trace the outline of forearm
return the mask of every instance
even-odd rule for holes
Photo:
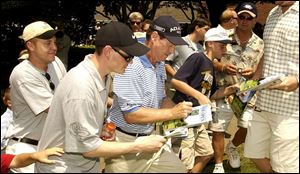
[[[236,92],[236,91],[238,87],[233,85],[232,86],[224,87],[219,89],[211,96],[211,100],[216,100],[226,97],[224,96],[228,96]]]
[[[164,109],[146,108],[142,107],[136,111],[126,114],[125,119],[126,122],[130,124],[145,124],[152,123],[174,119],[171,108],[169,109]]]
[[[133,142],[114,142],[104,141],[103,144],[94,150],[89,152],[83,153],[83,156],[92,158],[103,157],[112,157],[121,155],[129,153],[137,153],[141,152],[141,148],[140,147],[137,143]]]
[[[213,62],[214,69],[219,72],[223,72],[224,70],[224,65],[221,63],[216,59],[214,59]]]
[[[19,168],[27,166],[37,161],[36,157],[35,159],[33,153],[24,153],[22,154],[16,155],[13,159],[10,164],[10,168]]]
[[[165,68],[167,73],[168,74],[172,77],[175,76],[176,72],[171,65],[167,64],[165,64]]]

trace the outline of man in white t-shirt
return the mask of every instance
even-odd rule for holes
[[[11,154],[31,153],[36,151],[38,142],[40,139],[41,135],[54,92],[60,81],[66,73],[66,70],[62,62],[55,56],[57,51],[55,34],[56,32],[48,23],[41,21],[37,21],[28,25],[24,28],[22,38],[28,51],[29,57],[16,66],[13,70],[10,77],[11,93],[11,98],[13,105],[13,120],[8,129],[5,137],[10,139],[5,152]],[[15,169],[17,172],[34,173],[34,164],[23,168]]]

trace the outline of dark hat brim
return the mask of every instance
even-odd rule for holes
[[[52,39],[50,38],[54,37],[57,32],[57,30],[50,30],[38,36],[36,36],[36,38],[45,39]]]
[[[188,45],[181,37],[175,36],[170,36],[164,35],[167,39],[169,41],[173,44],[176,45]]]
[[[230,44],[234,42],[231,40],[221,40],[219,41],[215,41],[218,42],[225,44]]]
[[[134,44],[129,46],[117,46],[118,48],[122,50],[128,54],[132,56],[141,56],[146,54],[150,49],[148,47],[141,43],[138,42]]]

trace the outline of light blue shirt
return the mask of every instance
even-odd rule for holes
[[[150,63],[149,59],[145,55],[140,57],[135,57],[132,64],[129,64],[125,71],[124,75],[115,75],[113,82],[114,101],[112,107],[109,112],[109,119],[113,122],[124,131],[132,133],[142,133],[149,134],[153,131],[154,127],[153,123],[145,124],[129,124],[125,121],[124,117],[126,113],[132,112],[137,110],[141,107],[148,108],[160,108],[162,100],[166,97],[165,90],[165,86],[166,74],[164,66],[164,62],[157,62],[155,67]]]
[[[8,139],[4,138],[5,134],[6,134],[7,130],[13,119],[13,113],[8,107],[6,111],[7,112],[4,112],[1,116],[1,150],[5,148],[7,145]]]

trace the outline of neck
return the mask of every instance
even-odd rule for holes
[[[233,26],[227,23],[224,23],[220,25],[226,30],[229,30],[235,28]]]
[[[152,48],[154,43],[150,41],[147,41],[145,42],[146,46],[150,48],[150,52],[149,50],[146,54],[146,56],[149,60],[150,62],[154,67],[156,65],[157,61],[155,57],[152,55],[155,55],[153,49]]]
[[[109,74],[109,70],[107,66],[107,63],[105,62],[105,58],[101,57],[101,58],[95,53],[94,53],[91,59],[94,64],[95,65],[98,72],[101,77],[102,80],[104,81],[107,74]]]
[[[36,68],[42,71],[47,72],[48,66],[48,62],[47,64],[38,59],[36,59],[32,56],[30,56],[29,59],[28,59],[31,64]]]
[[[243,30],[243,31],[237,28],[236,30],[236,34],[237,34],[239,41],[240,39],[241,44],[247,42],[249,42],[247,41],[251,38],[252,34],[252,30]]]
[[[212,51],[208,50],[209,51],[204,51],[204,54],[211,60],[213,60],[213,56]]]
[[[290,3],[286,2],[286,3],[289,3],[283,6],[281,6],[282,12],[283,13],[284,13],[295,3],[293,0],[292,2],[288,2]]]
[[[193,42],[196,43],[198,43],[200,40],[197,35],[196,33],[192,33],[188,35],[188,39]]]

